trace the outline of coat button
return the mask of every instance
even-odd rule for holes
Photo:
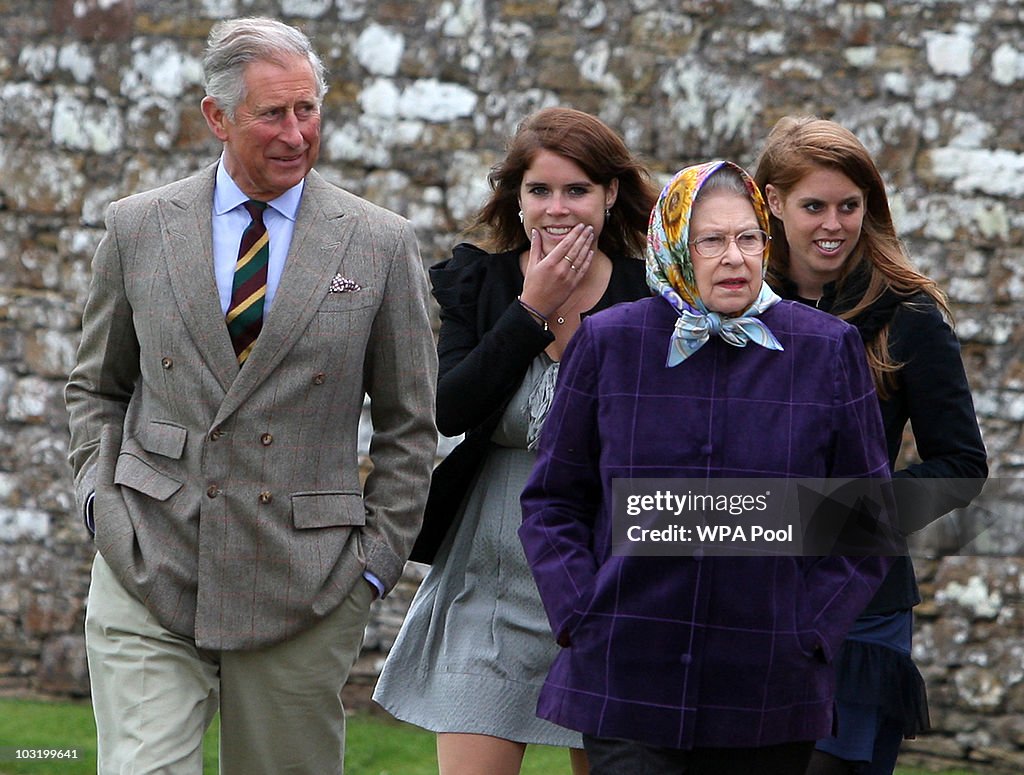
[[[258,499],[261,504],[268,504],[272,502],[273,497],[271,492],[267,491],[264,491],[259,494]]]
[[[712,446],[709,442],[708,444],[704,444],[701,448],[701,454],[706,455],[710,455],[712,451]]]
[[[171,369],[173,366],[173,361],[170,357],[165,357],[161,359],[161,364],[164,369],[167,370]]]
[[[692,655],[689,653],[684,653],[679,657],[679,662],[684,665],[689,665],[692,661]]]
[[[212,499],[217,497],[220,493],[219,488],[215,485],[210,485],[207,489],[206,493],[208,497]]]
[[[223,432],[221,428],[217,425],[210,433],[208,438],[212,441],[217,441],[223,436]]]
[[[325,374],[321,372],[316,374],[313,378],[313,383],[317,385],[321,385],[325,383],[326,378]]]
[[[260,437],[260,441],[262,445],[266,446],[270,446],[273,442],[273,436],[269,433],[263,433]]]

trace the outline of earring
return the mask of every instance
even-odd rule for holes
[[[519,221],[524,222],[524,212],[520,209],[518,212]]]
[[[605,211],[605,218],[607,221],[610,217],[611,211],[610,213],[610,208],[606,208]]]

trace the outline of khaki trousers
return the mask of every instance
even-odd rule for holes
[[[257,651],[213,652],[196,648],[194,641],[163,629],[145,607],[124,589],[100,555],[94,561],[86,619],[86,642],[98,741],[98,775],[202,775],[202,736],[219,708],[220,712],[220,772],[224,775],[343,774],[345,715],[340,693],[360,649],[373,595],[371,585],[361,581],[340,607],[318,624],[288,641]]]

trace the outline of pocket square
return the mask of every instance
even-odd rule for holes
[[[361,286],[355,281],[345,277],[338,272],[331,281],[329,288],[329,293],[338,293],[353,292],[362,290]]]

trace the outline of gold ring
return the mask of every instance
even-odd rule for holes
[[[563,259],[570,263],[570,265],[573,265],[574,263],[572,259],[571,259],[567,256],[563,256]]]

